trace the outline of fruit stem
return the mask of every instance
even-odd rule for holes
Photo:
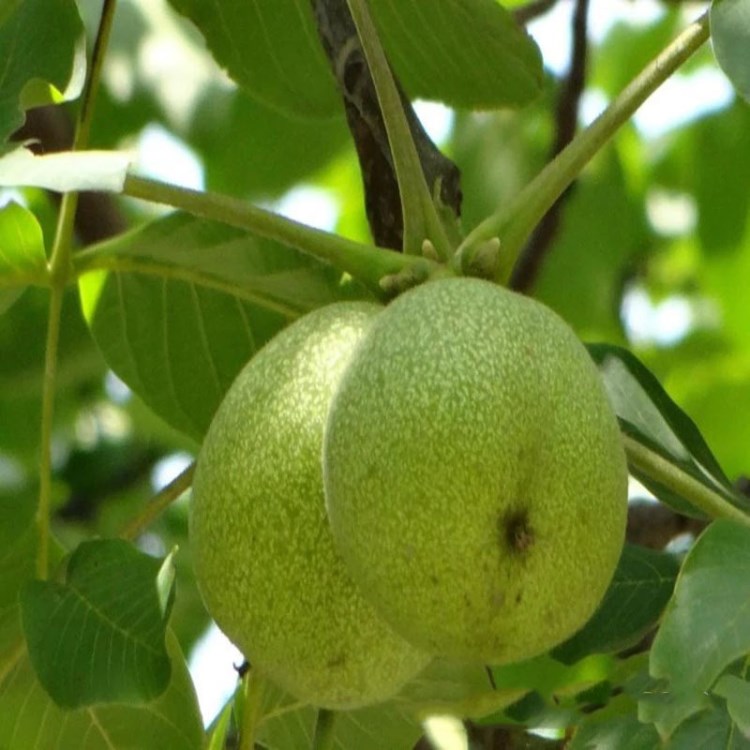
[[[475,248],[494,238],[499,238],[502,244],[501,260],[495,278],[499,283],[506,283],[521,250],[533,230],[555,202],[576,178],[586,165],[609,141],[623,124],[627,122],[648,97],[700,48],[710,35],[708,11],[685,30],[638,74],[602,114],[577,136],[551,161],[507,204],[481,222],[465,239],[458,250],[458,256],[471,256]]]
[[[36,518],[38,541],[36,560],[36,573],[39,578],[47,578],[49,559],[49,530],[52,487],[52,452],[51,445],[54,414],[58,353],[62,311],[65,289],[72,272],[72,249],[75,218],[79,195],[73,191],[63,195],[47,271],[48,282],[51,292],[49,305],[42,393],[42,410],[40,431],[39,490]],[[95,96],[100,83],[104,59],[112,27],[116,4],[115,0],[105,0],[103,5],[90,65],[83,90],[76,126],[72,150],[85,149],[88,144],[93,115]]]
[[[416,265],[425,265],[435,271],[437,264],[420,257],[408,256],[398,252],[361,243],[303,224],[249,204],[245,201],[220,194],[201,192],[131,175],[127,175],[122,192],[129,196],[182,209],[193,215],[235,226],[257,235],[290,246],[330,264],[368,285],[370,289],[381,295],[379,282],[382,277],[398,274]]]
[[[176,477],[159,491],[136,517],[130,520],[120,533],[121,538],[132,541],[138,537],[148,525],[164,511],[168,506],[182,495],[191,486],[195,469],[195,462],[193,462]]]
[[[335,720],[337,714],[333,711],[321,708],[318,711],[316,722],[315,731],[312,743],[311,750],[328,750],[333,747]]]
[[[657,481],[705,513],[711,518],[725,518],[733,520],[750,527],[750,516],[729,502],[718,493],[714,491],[685,472],[671,462],[628,435],[623,434],[622,437],[629,465],[648,477]]]

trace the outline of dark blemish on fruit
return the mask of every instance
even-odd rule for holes
[[[433,574],[432,573],[429,577],[431,583],[435,585],[436,585],[440,582],[439,581],[438,577]]]
[[[518,606],[521,603],[522,599],[522,593],[520,592],[516,593],[515,602]]]
[[[505,595],[499,591],[492,594],[490,601],[493,608],[497,610],[502,608],[505,603]]]
[[[501,516],[499,523],[499,531],[501,535],[501,541],[513,552],[523,553],[532,547],[536,538],[528,517],[528,513],[525,509],[508,511]]]
[[[328,660],[326,666],[331,669],[335,668],[342,667],[346,664],[347,660],[346,655],[342,653]]]

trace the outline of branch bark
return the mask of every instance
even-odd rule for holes
[[[556,115],[556,138],[551,154],[552,159],[572,141],[576,131],[580,102],[585,86],[588,47],[587,26],[589,0],[577,0],[572,22],[573,40],[570,68],[559,97]],[[575,186],[574,182],[554,203],[532,234],[526,246],[521,253],[513,271],[510,282],[511,288],[521,291],[528,291],[535,282],[545,258],[551,248],[560,226],[564,205]]]
[[[349,129],[352,135],[360,164],[365,196],[366,213],[375,244],[396,250],[402,249],[403,233],[403,220],[400,196],[385,125],[372,78],[346,0],[312,0],[320,38],[341,94]],[[460,174],[455,164],[442,154],[429,137],[415,114],[410,102],[399,86],[403,106],[417,150],[428,187],[458,218],[461,205]]]

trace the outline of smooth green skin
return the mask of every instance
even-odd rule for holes
[[[580,629],[598,605],[613,574],[623,544],[627,509],[627,468],[618,427],[595,366],[575,334],[555,313],[537,302],[476,278],[429,282],[401,296],[378,317],[355,354],[331,406],[324,444],[324,476],[328,514],[336,543],[360,587],[396,630],[420,648],[445,657],[496,664],[518,661],[545,652]]]
[[[325,512],[321,460],[323,430],[330,399],[357,342],[382,308],[369,303],[339,303],[309,314],[279,334],[248,363],[229,390],[210,427],[201,450],[194,479],[190,532],[198,584],[208,609],[220,627],[260,671],[301,700],[326,708],[347,709],[387,699],[430,660],[394,633],[356,589],[334,547]]]

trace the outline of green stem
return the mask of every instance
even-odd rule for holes
[[[51,446],[61,314],[65,290],[72,273],[72,247],[77,200],[77,193],[68,193],[63,196],[48,268],[48,275],[51,292],[48,321],[42,394],[41,443],[39,464],[40,482],[36,522],[38,534],[38,545],[36,567],[38,577],[46,578],[48,573],[49,553],[49,533],[52,475]],[[93,114],[95,96],[101,77],[102,66],[114,16],[115,0],[105,0],[78,116],[73,146],[73,151],[85,148],[88,142]]]
[[[120,537],[127,540],[135,540],[143,531],[149,525],[172,503],[176,500],[191,486],[195,470],[195,462],[193,462],[174,479],[165,486],[152,498],[141,512],[127,524],[120,533]]]
[[[497,276],[497,281],[506,282],[521,249],[535,227],[554,203],[575,179],[586,165],[630,118],[649,96],[698,50],[709,37],[709,17],[707,11],[699,20],[692,24],[652,61],[621,93],[609,107],[546,166],[510,203],[482,221],[466,238],[459,249],[459,253],[465,253],[493,238],[500,237],[502,244],[502,261]]]
[[[318,710],[314,735],[312,743],[311,750],[329,750],[333,747],[336,712],[322,708]]]
[[[295,248],[333,265],[365,283],[375,292],[380,293],[379,282],[383,277],[399,273],[410,267],[420,264],[433,269],[437,265],[421,258],[415,259],[393,251],[356,242],[328,232],[313,228],[251,205],[245,201],[227,196],[187,189],[152,180],[129,175],[125,181],[123,192],[129,196],[167,205],[184,210],[191,214],[241,228],[261,236]]]
[[[240,730],[239,750],[254,750],[256,737],[261,718],[262,709],[261,705],[264,691],[264,679],[252,666],[245,676],[243,709],[242,714],[242,724]]]
[[[629,464],[643,474],[657,481],[704,512],[711,518],[726,518],[734,520],[750,527],[750,516],[730,503],[722,496],[694,478],[657,453],[631,437],[623,434],[623,441]]]
[[[402,104],[401,98],[367,4],[367,0],[347,0],[373,80],[381,109],[390,147],[401,200],[404,229],[403,249],[406,254],[421,255],[424,240],[429,239],[442,260],[447,260],[453,252],[435,207],[432,196],[425,180],[420,160]]]
[[[36,520],[38,535],[38,544],[36,560],[36,572],[38,578],[46,578],[48,573],[49,557],[49,529],[52,482],[52,465],[51,450],[58,353],[61,314],[64,296],[64,288],[54,284],[51,288],[45,354],[45,362],[42,389],[41,443],[39,465],[39,493]]]

